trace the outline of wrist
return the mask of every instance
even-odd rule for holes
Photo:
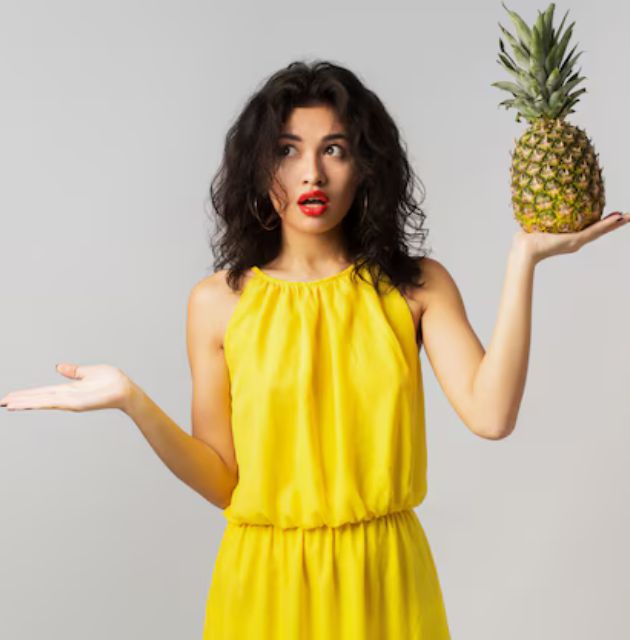
[[[135,418],[141,410],[146,398],[145,392],[130,379],[128,383],[128,388],[121,405],[120,409],[130,417],[135,420]]]
[[[542,256],[537,255],[535,249],[533,239],[519,233],[515,236],[511,247],[510,256],[517,260],[521,261],[534,267],[542,258]]]

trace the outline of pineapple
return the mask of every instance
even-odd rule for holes
[[[499,106],[516,108],[516,121],[527,120],[529,127],[516,142],[511,157],[511,188],[514,217],[525,231],[560,233],[579,231],[600,219],[605,205],[604,182],[595,151],[585,132],[566,121],[585,88],[571,92],[584,78],[579,76],[581,69],[572,74],[573,67],[581,52],[574,55],[577,45],[564,57],[575,21],[561,34],[567,14],[556,32],[552,25],[555,4],[551,3],[544,13],[538,12],[538,17],[531,29],[516,12],[510,10],[502,3],[515,26],[517,38],[498,23],[513,51],[514,59],[507,52],[503,42],[499,39],[500,50],[498,62],[514,77],[515,82],[496,82],[490,85],[510,92],[514,98],[501,102]]]

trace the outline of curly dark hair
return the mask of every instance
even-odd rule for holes
[[[278,255],[281,242],[280,225],[268,230],[260,222],[279,217],[268,194],[278,162],[277,143],[282,127],[295,107],[330,105],[347,130],[351,151],[356,160],[360,180],[353,203],[341,223],[345,247],[354,264],[353,275],[366,264],[378,289],[384,273],[394,287],[401,289],[424,286],[424,282],[417,282],[422,273],[421,261],[429,252],[422,248],[428,232],[423,226],[425,215],[420,206],[425,194],[422,183],[416,176],[407,158],[406,147],[400,139],[398,128],[378,97],[349,70],[327,61],[304,62],[294,61],[268,78],[260,90],[251,96],[226,135],[223,160],[210,188],[210,196],[217,220],[209,242],[215,259],[214,270],[229,267],[226,280],[232,290],[239,290],[242,275],[250,266],[266,264]],[[416,235],[421,239],[419,256],[409,256],[409,246]],[[414,198],[416,182],[420,185],[421,201]]]

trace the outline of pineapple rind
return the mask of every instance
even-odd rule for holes
[[[526,232],[539,231],[554,233],[567,233],[581,230],[600,219],[605,205],[604,179],[598,161],[598,157],[585,131],[561,119],[548,119],[542,118],[535,121],[519,138],[512,154],[511,177],[512,201],[515,218]]]

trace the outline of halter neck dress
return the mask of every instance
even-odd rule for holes
[[[230,378],[231,422],[239,475],[229,506],[222,511],[227,522],[214,565],[206,606],[202,640],[450,640],[441,589],[429,544],[414,509],[425,498],[427,465],[422,374],[411,309],[398,288],[377,292],[367,267],[353,264],[334,275],[313,281],[289,281],[274,277],[255,266],[230,317],[224,338],[224,355]],[[355,269],[364,272],[367,282],[358,277]]]

